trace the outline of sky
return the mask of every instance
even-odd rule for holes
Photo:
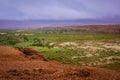
[[[0,19],[15,20],[70,20],[87,19],[98,19],[96,20],[103,19],[111,19],[120,20],[120,0],[0,0]]]

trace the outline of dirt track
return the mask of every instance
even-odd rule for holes
[[[99,68],[92,67],[82,66],[73,65],[61,64],[55,61],[45,61],[41,59],[36,58],[32,59],[21,54],[22,53],[10,53],[9,49],[10,50],[14,48],[8,49],[4,47],[0,47],[0,75],[0,80],[120,80],[120,73],[115,71]],[[5,53],[1,50],[2,49],[4,49],[5,48],[8,52]],[[16,57],[14,56],[19,56],[17,55],[20,54],[21,57],[14,58]],[[13,56],[8,56],[8,53],[12,55]],[[20,51],[16,51],[14,52],[18,52]],[[2,57],[3,55],[4,54],[4,57]]]

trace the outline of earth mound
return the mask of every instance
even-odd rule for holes
[[[43,60],[47,61],[47,60],[39,51],[32,48],[26,48],[12,47],[8,47],[0,46],[0,60],[6,60],[4,59],[15,60],[19,60],[32,59],[36,59]]]

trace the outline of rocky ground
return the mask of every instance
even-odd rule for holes
[[[66,42],[57,44],[55,48],[64,48],[76,50],[80,50],[84,51],[84,55],[80,56],[82,55],[75,55],[71,58],[74,60],[74,59],[89,58],[94,57],[98,57],[98,60],[97,61],[87,62],[88,63],[83,62],[79,62],[79,64],[89,66],[96,66],[110,64],[117,62],[119,62],[120,58],[120,56],[114,54],[120,54],[120,40],[108,41],[107,42],[103,41],[98,41],[92,40],[94,41],[90,40],[92,41],[86,41],[82,44],[81,45],[77,43],[73,42]],[[110,54],[115,53],[112,55]],[[107,56],[104,55],[107,54]],[[103,57],[100,57],[101,56]]]

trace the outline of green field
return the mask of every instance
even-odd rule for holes
[[[34,30],[0,30],[0,44],[1,46],[5,46],[24,47],[32,47],[38,49],[47,59],[52,60],[56,60],[62,63],[67,64],[74,64],[81,65],[94,66],[103,67],[120,71],[120,70],[118,67],[120,63],[120,35],[118,34],[99,33],[97,32],[89,32],[84,30],[80,30],[54,29],[36,29],[38,30],[32,29]],[[116,65],[118,66],[115,66]]]

